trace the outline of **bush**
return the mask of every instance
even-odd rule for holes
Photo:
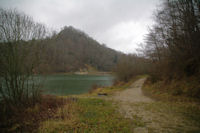
[[[28,16],[15,10],[8,10],[0,9],[0,50],[0,97],[2,101],[7,103],[4,105],[11,106],[15,106],[20,107],[25,106],[36,103],[40,98],[39,84],[35,82],[36,78],[34,76],[34,68],[39,65],[39,58],[38,53],[41,52],[38,46],[38,41],[34,40],[36,39],[41,40],[45,37],[46,31],[45,27],[40,24],[35,22]]]
[[[115,74],[116,74],[117,80],[127,82],[133,77],[139,75],[148,73],[149,69],[149,60],[144,58],[145,57],[140,57],[136,55],[127,55],[120,59],[119,63],[117,65],[114,70]]]

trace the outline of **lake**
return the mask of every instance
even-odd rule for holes
[[[114,78],[112,75],[78,75],[60,74],[56,74],[54,75],[49,75],[45,76],[45,79],[43,84],[42,91],[45,94],[50,94],[64,96],[64,95],[79,94],[86,93],[91,89],[93,85],[104,86],[108,86],[112,85]]]

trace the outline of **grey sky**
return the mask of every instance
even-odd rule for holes
[[[101,43],[103,43],[112,48],[117,50],[122,51],[127,53],[134,52],[138,44],[143,42],[143,37],[147,32],[148,26],[153,25],[152,14],[156,7],[159,3],[159,0],[0,0],[0,7],[7,8],[15,8],[33,17],[35,21],[41,22],[54,29],[58,30],[64,26],[68,26],[71,25],[78,29],[82,30]]]

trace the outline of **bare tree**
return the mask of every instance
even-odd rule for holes
[[[46,31],[45,27],[41,24],[34,22],[32,18],[26,15],[15,10],[8,10],[0,9],[0,93],[1,97],[7,104],[16,105],[23,105],[33,103],[39,98],[39,92],[37,83],[35,83],[35,79],[33,76],[34,72],[34,68],[38,65],[39,55],[39,48],[37,43],[45,37]]]
[[[198,75],[200,66],[199,62],[200,60],[200,55],[198,51],[200,50],[200,37],[199,39],[200,33],[200,12],[199,8],[200,0],[175,0],[177,1],[169,0],[165,0],[163,3],[161,8],[156,11],[155,18],[156,24],[152,27],[148,34],[146,38],[146,54],[152,59],[154,59],[154,64],[155,62],[163,68],[167,69],[169,70],[165,72],[161,72],[162,74],[166,74],[170,76],[176,75],[183,76],[187,76]],[[165,65],[160,65],[163,64]]]

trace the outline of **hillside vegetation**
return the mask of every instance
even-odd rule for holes
[[[107,47],[106,46],[106,45],[101,44],[83,32],[70,26],[65,26],[59,33],[55,34],[47,39],[45,39],[43,43],[44,51],[41,56],[41,63],[38,69],[41,72],[47,71],[50,72],[69,72],[78,71],[81,69],[87,71],[88,66],[90,66],[100,71],[111,71],[113,68],[117,63],[123,54]]]

